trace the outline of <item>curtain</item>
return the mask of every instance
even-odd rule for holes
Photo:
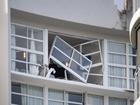
[[[114,87],[122,88],[126,88],[126,79],[118,78],[113,77],[109,77],[109,86]]]
[[[29,68],[30,71],[28,71],[32,74],[37,75],[38,73],[38,67],[35,65],[30,65]],[[37,58],[36,54],[30,53],[29,54],[29,60],[32,64],[33,63],[37,64]],[[35,41],[30,41],[30,48],[33,50],[35,50]]]
[[[125,55],[115,54],[109,53],[108,55],[109,59],[109,63],[121,64],[125,65],[126,63],[126,56]]]
[[[104,105],[104,102],[103,99],[104,101],[103,96],[93,95],[92,95],[88,95],[88,105]]]
[[[48,105],[64,105],[64,103],[63,102],[53,101],[48,101]]]
[[[28,101],[28,105],[43,105],[43,100],[38,98],[33,98],[29,97]],[[54,103],[54,105],[55,105],[55,104]]]
[[[109,66],[109,75],[122,77],[126,77],[126,68],[120,67]]]
[[[110,97],[109,100],[109,105],[127,105],[127,99],[123,99]]]
[[[28,94],[31,95],[39,97],[43,97],[43,89],[40,87],[28,86]]]
[[[121,43],[114,42],[108,41],[108,51],[112,52],[125,53],[126,53],[126,48],[125,44]]]
[[[64,100],[64,95],[63,91],[52,90],[50,89],[48,94],[48,98],[51,99],[58,100],[62,100],[60,101]]]

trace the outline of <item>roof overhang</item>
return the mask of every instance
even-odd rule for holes
[[[134,46],[132,47],[136,47],[136,40],[137,36],[136,38],[138,28],[140,27],[140,7],[135,13],[132,18],[130,24],[129,31],[129,35],[130,43]]]

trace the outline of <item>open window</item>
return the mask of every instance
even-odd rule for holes
[[[89,41],[81,44],[75,47],[77,50],[78,48],[80,52],[86,57],[92,61],[92,66],[91,64],[90,72],[88,77],[88,81],[86,82],[94,84],[103,85],[103,63],[101,49],[101,41],[99,40],[91,40],[93,41]]]
[[[84,82],[87,82],[89,73],[91,67],[92,61],[90,60],[85,56],[73,47],[67,43],[62,39],[60,37],[56,36],[53,43],[50,54],[50,61],[53,62],[57,63],[58,64],[65,69],[64,71],[69,73],[73,75],[75,77]]]

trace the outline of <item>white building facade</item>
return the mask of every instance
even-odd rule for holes
[[[135,49],[137,50],[137,69],[135,75],[136,79],[135,84],[135,96],[134,94],[135,98],[135,102],[134,105],[136,105],[140,104],[140,71],[139,73],[140,69],[139,71],[140,67],[139,69],[140,61],[140,45],[139,47],[140,41],[140,30],[139,26],[140,22],[139,23],[140,19],[140,8],[139,10],[140,4],[140,0],[134,0],[133,3],[133,8],[134,6],[133,13],[133,17],[132,17],[129,29],[130,41]]]
[[[9,100],[11,105],[133,105],[134,99],[134,75],[136,68],[136,50],[129,45],[128,31],[122,30],[121,23],[117,10],[112,0],[104,1],[106,0],[88,1],[74,0],[70,1],[64,0],[58,2],[57,0],[42,0],[38,1],[30,0],[9,0],[9,13],[7,21],[9,26],[6,32],[8,37],[9,43],[7,47],[9,51],[7,60],[8,64],[4,66],[8,66],[7,71],[10,71],[9,76],[10,74],[9,80],[11,84],[11,89],[9,89]],[[54,70],[50,71],[52,67]],[[47,72],[44,70],[49,69]]]

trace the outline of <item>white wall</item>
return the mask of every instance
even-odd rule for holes
[[[9,57],[8,59],[9,55],[8,57],[9,53],[8,55],[9,50],[8,52],[9,49],[8,46],[9,48],[8,41],[9,43],[8,38],[9,40],[8,36],[9,38],[8,34],[9,36],[8,31],[9,33],[8,29],[9,25],[8,27],[9,16],[8,5],[8,0],[1,0],[0,3],[0,105],[10,105],[10,80],[9,63],[8,64]]]
[[[87,24],[95,26],[99,26],[103,27],[120,29],[121,28],[120,21],[118,14],[117,8],[114,4],[114,1],[112,0],[9,0],[10,2],[11,7],[17,9],[33,13],[41,15],[55,18],[64,20],[76,22],[80,23]]]

